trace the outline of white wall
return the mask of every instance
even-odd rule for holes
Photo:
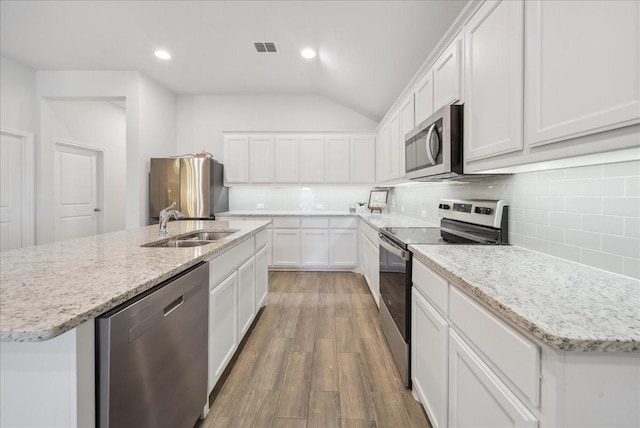
[[[306,95],[217,95],[215,96],[179,96],[177,115],[177,147],[179,153],[192,153],[206,150],[224,162],[222,131],[330,131],[375,130],[377,123],[368,118],[322,96]]]
[[[302,187],[293,186],[285,187],[236,186],[230,189],[229,210],[234,211],[319,211],[348,211],[351,204],[368,201],[371,187],[359,186],[324,186]],[[263,208],[257,208],[258,204],[262,204]],[[317,203],[323,206],[318,208]]]
[[[511,244],[640,279],[640,161],[627,162],[517,174],[500,178],[491,178],[476,182],[465,183],[447,182],[422,184],[416,187],[396,187],[394,191],[400,213],[420,218],[424,209],[428,221],[438,224],[437,203],[440,198],[473,198],[506,199],[510,204],[509,239]]]
[[[30,132],[35,134],[37,130],[36,74],[34,70],[13,61],[5,57],[0,57],[0,127]]]
[[[105,199],[105,204],[103,208],[104,222],[104,232],[108,232],[126,229],[126,201],[123,196],[126,192],[126,117],[125,108],[112,102],[104,101],[77,101],[73,100],[57,101],[50,100],[42,103],[41,118],[42,129],[46,129],[46,134],[53,138],[43,142],[45,144],[54,144],[53,139],[60,139],[104,150],[105,154],[105,176],[106,180]],[[48,182],[46,191],[53,192],[53,182]]]

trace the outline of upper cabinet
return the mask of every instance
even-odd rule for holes
[[[568,2],[526,1],[526,11],[525,140],[528,146],[538,146],[636,123],[640,117],[640,3],[636,1],[606,1]]]
[[[300,145],[298,136],[290,136],[276,136],[276,182],[281,183],[298,183],[300,179],[299,145]],[[263,159],[263,161],[268,161],[268,159]]]
[[[376,148],[376,182],[386,182],[390,177],[390,150],[389,145],[390,139],[389,128],[389,124],[385,123],[382,127],[377,136],[375,144]]]
[[[462,99],[463,77],[463,39],[461,34],[454,41],[437,60],[433,67],[433,102],[434,106],[433,110],[436,111],[444,106],[460,102]]]
[[[249,177],[252,183],[274,183],[274,140],[273,136],[249,136],[249,143],[250,154],[249,158],[250,172]]]
[[[253,134],[227,133],[224,137],[225,181],[226,185],[255,184],[370,184],[375,183],[375,138],[373,134],[362,133],[354,134],[322,134],[302,133],[267,133]]]
[[[226,183],[244,183],[249,181],[249,138],[245,136],[228,135],[224,137],[224,171]]]
[[[426,119],[434,113],[433,104],[433,71],[431,68],[427,73],[426,72],[416,85],[414,90],[415,98],[415,123],[418,124]]]
[[[465,63],[464,155],[466,161],[473,160],[510,152],[521,150],[523,146],[522,129],[523,113],[523,41],[524,9],[522,0],[486,1],[465,26],[464,33],[466,58]]]
[[[389,160],[390,165],[389,168],[389,179],[397,179],[404,176],[404,162],[401,166],[401,152],[404,153],[404,147],[403,141],[401,138],[401,131],[400,116],[398,111],[391,116],[389,123],[389,147],[390,151]]]

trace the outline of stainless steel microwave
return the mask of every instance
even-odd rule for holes
[[[463,174],[463,105],[450,105],[440,109],[405,136],[405,152],[406,178],[419,181],[435,181],[453,178]]]

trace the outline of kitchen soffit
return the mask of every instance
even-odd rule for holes
[[[317,94],[325,96],[374,120],[380,119],[464,6],[466,1],[130,1],[4,1],[0,2],[0,53],[37,70],[138,70],[153,78],[177,94]],[[257,55],[253,43],[258,40],[274,41],[278,47],[278,55]],[[152,52],[161,47],[170,51],[173,58],[168,62],[159,61]],[[312,46],[319,54],[313,61],[301,59],[300,49]]]

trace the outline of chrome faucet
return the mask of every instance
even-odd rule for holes
[[[180,211],[173,209],[176,205],[176,202],[174,201],[171,206],[167,207],[160,211],[159,218],[159,236],[163,237],[167,236],[167,223],[172,216],[175,219],[180,219],[185,217]]]

